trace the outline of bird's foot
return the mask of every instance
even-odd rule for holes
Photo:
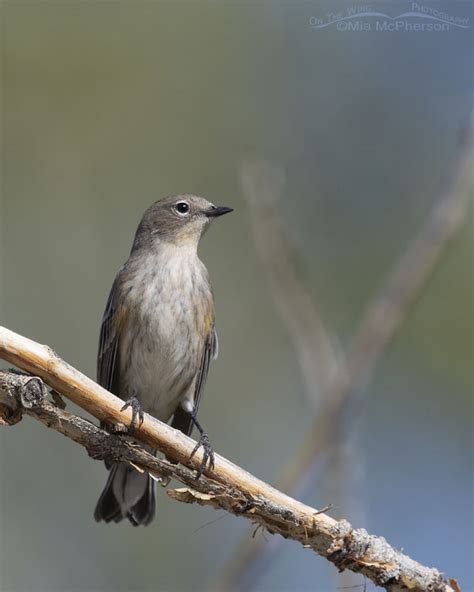
[[[208,434],[202,431],[200,438],[198,442],[194,448],[190,456],[191,460],[199,448],[203,447],[203,454],[202,461],[197,472],[196,479],[199,479],[208,466],[209,470],[214,470],[214,452],[212,447],[210,444]]]
[[[121,411],[125,411],[130,406],[132,410],[132,417],[130,427],[132,431],[136,429],[137,425],[137,417],[138,419],[138,427],[142,426],[144,419],[144,412],[142,407],[139,401],[136,396],[131,396],[125,403],[121,410]]]

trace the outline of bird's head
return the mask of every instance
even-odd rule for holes
[[[157,239],[166,241],[178,245],[197,245],[202,235],[214,219],[227,213],[232,212],[232,208],[221,206],[216,206],[204,198],[189,194],[172,195],[159,200],[154,203],[145,211],[136,233],[133,248],[134,250]]]

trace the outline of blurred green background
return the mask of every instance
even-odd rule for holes
[[[216,295],[221,354],[211,370],[199,416],[218,452],[270,482],[296,450],[312,418],[291,341],[277,313],[255,248],[239,179],[240,164],[248,158],[263,157],[283,166],[288,180],[281,209],[298,252],[298,269],[318,304],[328,330],[345,346],[368,302],[423,221],[447,176],[472,104],[472,3],[464,2],[430,3],[452,15],[468,19],[469,28],[427,33],[338,31],[335,26],[313,30],[309,19],[355,5],[346,2],[68,1],[1,1],[2,192],[1,197],[0,322],[7,327],[50,346],[74,366],[93,377],[100,321],[113,277],[128,254],[135,228],[146,206],[168,193],[193,192],[236,209],[205,236],[200,252],[210,272]],[[413,308],[367,389],[367,403],[345,438],[351,488],[341,497],[336,475],[323,471],[306,493],[305,501],[320,507],[339,499],[333,513],[384,537],[410,555],[457,578],[465,592],[474,590],[471,566],[473,532],[472,375],[473,214]],[[14,428],[0,429],[0,589],[4,592],[143,590],[207,590],[243,535],[251,539],[252,526],[245,521],[218,514],[209,509],[178,504],[159,491],[157,518],[148,529],[96,524],[91,515],[106,476],[103,464],[91,461],[79,446],[27,419]],[[295,544],[284,541],[247,587],[253,590],[337,590],[343,585],[331,565]],[[370,8],[396,15],[411,8],[409,2],[374,3]],[[364,589],[362,577],[350,581]]]

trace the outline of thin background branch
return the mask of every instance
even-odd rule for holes
[[[285,176],[281,167],[262,161],[247,162],[241,169],[241,181],[244,195],[249,206],[254,242],[269,284],[269,289],[280,317],[290,336],[303,379],[309,404],[314,410],[319,408],[320,396],[336,369],[338,361],[331,337],[325,327],[315,302],[296,271],[293,250],[287,238],[284,225],[279,212],[279,200],[284,188]]]
[[[330,339],[317,311],[293,268],[281,226],[277,220],[276,204],[283,185],[283,174],[279,168],[263,161],[243,165],[241,173],[242,185],[251,213],[257,250],[267,271],[278,311],[291,336],[308,390],[314,392],[321,384],[320,372],[324,386],[318,413],[304,437],[297,453],[284,467],[276,482],[278,488],[292,493],[317,459],[330,445],[334,434],[340,430],[340,424],[351,401],[367,384],[382,354],[391,341],[451,240],[463,225],[474,184],[473,161],[473,121],[464,134],[449,188],[438,199],[415,237],[388,278],[380,293],[373,299],[359,325],[344,359],[338,359],[331,348]],[[262,537],[251,541],[244,538],[216,578],[214,589],[227,592],[239,589],[242,582],[248,583],[248,577],[260,560],[266,545]],[[270,222],[265,221],[268,205]],[[265,217],[260,214],[265,207]]]

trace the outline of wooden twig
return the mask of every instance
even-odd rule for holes
[[[325,385],[319,397],[322,402],[296,453],[284,467],[276,481],[277,488],[292,492],[308,472],[322,452],[326,450],[338,428],[347,408],[368,382],[381,356],[391,341],[451,240],[462,226],[474,186],[473,151],[473,121],[469,121],[454,164],[450,185],[439,197],[413,241],[407,248],[383,287],[368,306],[345,356],[336,356],[327,333],[314,305],[308,299],[306,291],[299,281],[294,282],[295,272],[284,253],[287,249],[281,231],[273,219],[277,215],[271,213],[282,187],[283,179],[278,167],[264,162],[245,165],[242,171],[242,186],[249,203],[254,225],[258,224],[254,236],[257,250],[265,266],[280,315],[292,338],[306,385]],[[215,580],[214,590],[227,592],[237,589],[260,559],[266,542],[261,538],[250,541],[245,536]],[[264,207],[270,205],[270,222],[259,216],[257,201],[262,199]],[[309,318],[308,326],[315,334],[311,339],[304,327],[304,316]],[[323,366],[315,359],[315,355],[322,355]],[[310,361],[313,357],[315,371],[311,372]],[[261,223],[266,244],[261,238]],[[329,363],[329,371],[322,368]]]
[[[146,414],[144,424],[135,431],[135,436],[185,465],[175,466],[163,460],[158,460],[140,448],[102,430],[84,419],[71,414],[47,400],[43,382],[99,419],[111,423],[129,423],[131,419],[130,411],[121,412],[123,401],[110,393],[66,363],[51,349],[0,326],[0,357],[35,376],[27,376],[11,372],[0,372],[0,415],[4,423],[14,424],[20,420],[22,414],[27,414],[84,446],[93,458],[128,462],[157,476],[173,476],[187,486],[168,493],[175,499],[182,502],[209,505],[246,518],[264,527],[268,532],[292,539],[331,561],[340,570],[348,569],[366,576],[376,584],[392,591],[430,592],[454,592],[454,588],[436,569],[425,567],[392,547],[381,537],[370,535],[363,529],[354,529],[346,520],[336,520],[282,493],[217,454],[214,472],[207,471],[201,479],[196,480],[194,470],[199,465],[200,459],[189,460],[195,442],[178,431]]]

